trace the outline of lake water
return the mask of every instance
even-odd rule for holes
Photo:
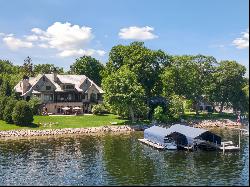
[[[140,143],[137,139],[143,137],[143,132],[134,132],[123,134],[110,134],[98,136],[82,135],[72,135],[52,137],[12,139],[0,139],[0,185],[249,185],[249,137],[243,136],[241,140],[241,146],[242,148],[240,152],[223,153],[216,151],[211,152],[201,151],[192,152],[182,151],[159,151]],[[223,140],[232,140],[238,144],[238,132],[230,130],[217,130],[216,133],[222,136]]]

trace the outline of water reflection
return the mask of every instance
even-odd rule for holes
[[[241,140],[241,151],[232,153],[213,152],[199,151],[195,152],[179,151],[158,151],[146,145],[140,143],[137,139],[143,137],[143,132],[137,132],[133,133],[123,134],[118,135],[114,134],[110,134],[99,136],[76,135],[60,136],[37,138],[11,139],[0,139],[0,185],[249,185],[249,137],[243,136]],[[233,140],[234,144],[238,142],[238,132],[230,130],[226,131],[215,129],[213,131],[224,139],[229,140]]]
[[[153,160],[148,157],[143,151],[138,143],[137,136],[132,137],[130,136],[106,136],[104,140],[104,158],[106,169],[112,177],[114,177],[116,184],[141,185],[146,185],[150,184],[154,181],[155,171],[155,166]]]

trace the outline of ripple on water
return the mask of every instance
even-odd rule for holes
[[[243,137],[242,142],[242,148],[241,152],[229,153],[222,154],[222,152],[209,152],[199,151],[195,152],[179,151],[158,151],[138,142],[137,139],[142,137],[144,133],[138,132],[126,134],[109,134],[101,136],[83,135],[77,135],[71,136],[31,138],[0,140],[0,185],[249,185],[249,141],[248,137]],[[237,142],[238,135],[232,132],[223,134],[223,136]]]

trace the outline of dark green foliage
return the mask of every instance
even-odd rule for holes
[[[0,87],[0,95],[5,96],[11,96],[12,94],[12,88],[9,82],[9,80],[5,79]]]
[[[125,117],[130,117],[132,121],[134,121],[136,116],[140,116],[143,114],[147,113],[145,103],[145,93],[141,85],[137,82],[136,75],[134,72],[130,71],[127,65],[124,65],[117,71],[113,73],[106,77],[105,78],[102,85],[105,92],[104,96],[104,100],[109,106],[112,112],[114,112],[120,115],[128,115]]]
[[[24,61],[23,66],[21,67],[23,74],[30,77],[34,76],[33,65],[32,60],[28,55]]]
[[[0,96],[0,120],[3,120],[4,110],[8,100],[8,97],[4,96]]]
[[[39,110],[42,104],[41,99],[37,97],[33,97],[28,101],[30,102],[28,102],[30,107],[31,107],[33,114],[35,115],[39,114]]]
[[[221,107],[220,113],[222,110],[224,105],[230,105],[236,110],[240,109],[239,108],[240,98],[244,100],[244,94],[242,90],[245,84],[244,73],[245,75],[246,69],[246,68],[235,61],[221,61],[213,74],[214,80],[212,84],[211,85],[212,91],[209,96],[210,96],[212,101],[216,102],[220,102]]]
[[[120,45],[114,46],[111,50],[109,56],[109,61],[107,64],[105,74],[104,72],[105,77],[113,73],[118,70],[123,66],[126,65],[130,71],[136,74],[136,79],[138,83],[142,86],[145,91],[145,95],[149,98],[153,96],[157,96],[162,93],[162,81],[160,81],[160,75],[164,67],[170,66],[171,57],[164,52],[160,50],[152,50],[144,46],[144,42],[132,42],[131,44],[126,46]]]
[[[34,73],[35,75],[40,74],[49,74],[53,72],[54,71],[55,71],[59,74],[63,74],[64,73],[63,68],[57,67],[56,67],[52,64],[36,64],[38,65],[34,65]]]
[[[102,80],[101,73],[104,69],[104,67],[99,61],[94,58],[90,56],[85,56],[78,58],[75,63],[71,66],[70,67],[70,73],[72,74],[85,75],[95,82],[96,84],[100,86]]]
[[[16,100],[11,97],[9,97],[4,110],[3,119],[5,121],[8,123],[13,123],[12,117],[12,113],[15,106],[17,102],[17,100]]]
[[[13,122],[18,125],[26,125],[30,126],[33,121],[33,114],[32,109],[27,101],[22,100],[17,102],[14,108],[12,115]]]

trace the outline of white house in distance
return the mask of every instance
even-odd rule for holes
[[[56,73],[49,74],[40,74],[35,77],[30,77],[24,76],[22,80],[14,87],[15,92],[19,93],[22,98],[27,100],[32,97],[35,96],[41,99],[48,113],[58,114],[63,113],[62,107],[69,107],[71,111],[75,107],[80,107],[81,109],[80,113],[89,113],[94,103],[95,104],[102,103],[103,90],[98,86],[94,82],[84,75],[60,75]]]

